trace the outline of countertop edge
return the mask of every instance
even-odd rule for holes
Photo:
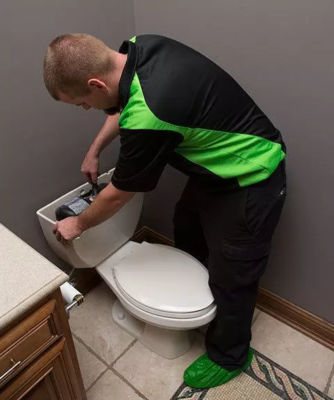
[[[69,280],[69,276],[63,272],[62,272],[52,280],[42,287],[36,292],[22,302],[18,304],[7,313],[0,317],[0,330],[3,330],[12,320],[16,319],[30,308],[36,304],[42,299],[54,291],[65,282]]]

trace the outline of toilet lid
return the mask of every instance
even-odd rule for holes
[[[117,287],[128,300],[145,310],[161,315],[177,317],[193,317],[201,315],[214,307],[212,294],[208,285],[208,273],[205,267],[193,257],[186,253],[170,246],[160,245],[144,242],[113,267],[113,274]]]

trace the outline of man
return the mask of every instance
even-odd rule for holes
[[[44,78],[47,89],[55,99],[88,109],[92,107],[103,110],[109,114],[104,125],[92,144],[82,165],[82,172],[91,183],[97,180],[99,153],[120,132],[121,147],[118,161],[111,182],[96,198],[92,205],[77,217],[71,217],[57,223],[54,233],[64,244],[78,236],[85,230],[114,215],[135,193],[153,190],[167,162],[188,175],[189,179],[175,211],[175,245],[199,259],[208,269],[210,287],[217,306],[217,317],[210,323],[206,336],[207,352],[186,369],[184,378],[189,387],[204,388],[221,385],[239,374],[250,365],[254,353],[250,347],[252,318],[255,306],[259,279],[263,273],[267,263],[272,235],[278,222],[286,195],[285,159],[285,146],[280,133],[246,93],[225,71],[196,51],[174,40],[155,35],[140,35],[122,43],[118,53],[97,39],[86,34],[62,35],[50,43],[44,62]]]

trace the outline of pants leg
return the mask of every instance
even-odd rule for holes
[[[174,235],[175,247],[176,247],[190,254],[199,260],[203,265],[207,266],[208,250],[200,222],[197,201],[197,188],[194,182],[190,179],[189,179],[177,204],[175,210],[173,222],[174,224]]]
[[[227,370],[231,370],[241,366],[247,361],[247,354],[251,337],[251,326],[257,295],[259,280],[265,269],[269,255],[271,239],[279,219],[284,202],[286,185],[284,163],[277,168],[270,178],[257,184],[229,193],[202,194],[200,217],[209,252],[208,268],[209,272],[209,284],[217,306],[217,316],[210,324],[206,337],[206,346],[209,357],[215,362]]]

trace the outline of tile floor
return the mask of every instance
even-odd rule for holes
[[[114,323],[111,316],[111,305],[115,301],[115,297],[105,284],[101,283],[87,295],[83,304],[71,312],[70,323],[88,400],[169,400],[181,384],[183,371],[189,364],[205,351],[203,334],[196,331],[193,345],[189,352],[175,360],[167,360],[146,349],[143,345],[125,332]],[[256,309],[254,316],[252,332],[253,336],[251,346],[331,397],[334,397],[334,352],[323,346],[283,323]]]

